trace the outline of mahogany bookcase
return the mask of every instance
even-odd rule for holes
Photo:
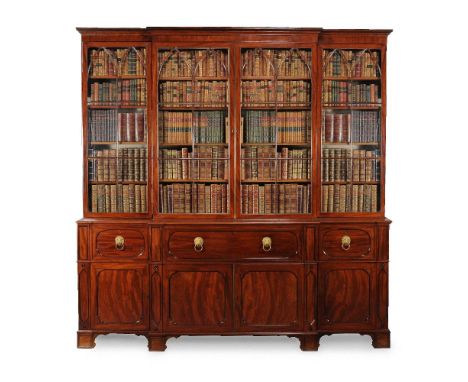
[[[320,336],[338,333],[357,333],[371,335],[373,347],[389,347],[388,306],[389,220],[385,216],[386,43],[390,30],[330,30],[318,28],[77,28],[82,38],[83,195],[83,218],[78,221],[78,269],[79,315],[78,348],[93,348],[97,334],[128,333],[147,336],[150,350],[165,350],[167,338],[185,335],[285,335],[299,338],[302,350],[318,350]]]

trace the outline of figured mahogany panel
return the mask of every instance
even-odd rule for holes
[[[235,266],[236,327],[240,331],[298,330],[302,328],[303,319],[302,315],[303,309],[303,265],[297,264],[284,265],[280,264],[244,264]]]
[[[206,332],[221,332],[231,329],[232,299],[232,266],[228,265],[165,265],[163,281],[164,289],[164,329],[168,331],[187,332],[201,331]]]
[[[161,261],[161,229],[158,227],[152,227],[151,230],[151,260],[155,262],[157,262]]]
[[[388,307],[389,303],[388,288],[388,263],[381,263],[377,265],[378,269],[377,274],[377,327],[381,329],[386,329],[388,326]]]
[[[353,259],[366,260],[375,259],[375,229],[373,226],[357,225],[348,225],[344,226],[336,225],[322,225],[319,231],[319,249],[318,256],[319,260],[333,260],[338,259],[342,260]],[[343,242],[345,237],[350,238],[349,245]]]
[[[79,327],[82,331],[84,329],[89,329],[89,291],[89,263],[78,263],[78,299],[79,323]]]
[[[79,225],[78,228],[78,259],[81,260],[88,260],[88,226],[86,225]]]
[[[301,253],[302,228],[298,226],[274,227],[257,225],[244,227],[234,226],[220,227],[194,229],[194,225],[188,228],[169,228],[164,230],[163,238],[165,257],[168,262],[182,260],[204,261],[211,260],[221,261],[244,260],[264,260],[301,261]],[[203,240],[202,248],[195,248],[194,239],[200,236]],[[263,238],[269,238],[271,246],[264,246]]]
[[[151,269],[151,290],[150,313],[151,331],[161,331],[162,327],[161,323],[162,321],[162,298],[163,300],[162,291],[162,274],[160,265],[153,265]]]
[[[93,260],[108,260],[117,261],[122,260],[126,261],[130,259],[145,259],[148,257],[147,252],[148,240],[147,227],[143,225],[107,225],[101,224],[92,226],[93,250]],[[117,237],[123,237],[123,245],[119,246],[116,242]]]
[[[306,298],[305,309],[305,331],[315,331],[317,328],[317,280],[317,264],[306,264],[305,279],[306,287],[305,294]]]
[[[306,227],[305,231],[306,231],[305,239],[306,241],[306,252],[305,257],[307,261],[313,261],[315,258],[315,231],[316,233],[315,227]]]
[[[376,285],[376,280],[375,263],[319,263],[319,280],[318,284],[319,292],[318,310],[319,318],[319,329],[341,329],[358,330],[362,328],[373,328],[375,319]]]
[[[148,326],[148,272],[147,265],[143,264],[113,264],[95,263],[91,265],[91,298],[92,324],[92,329],[146,329]]]

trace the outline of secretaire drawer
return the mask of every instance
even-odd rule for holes
[[[290,226],[286,228],[254,226],[232,226],[213,229],[201,228],[197,230],[192,226],[187,228],[179,227],[169,227],[165,229],[163,235],[164,254],[167,261],[188,260],[200,261],[209,260],[256,260],[300,260],[301,252],[301,227]]]
[[[114,260],[147,259],[148,236],[147,231],[147,226],[143,225],[133,225],[129,226],[125,225],[100,224],[98,225],[93,225],[91,229],[92,235],[93,260],[105,259]]]
[[[366,225],[321,225],[319,231],[319,260],[350,259],[358,259],[367,260],[375,258],[375,230],[374,226]]]

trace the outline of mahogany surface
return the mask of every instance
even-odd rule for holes
[[[390,348],[390,332],[388,328],[389,221],[385,216],[386,46],[390,30],[329,30],[317,28],[77,28],[82,38],[82,75],[83,157],[87,156],[88,138],[88,107],[87,103],[88,65],[88,49],[94,47],[147,47],[147,69],[148,182],[147,213],[93,213],[88,210],[88,165],[83,161],[83,219],[78,220],[78,323],[77,344],[78,348],[93,348],[97,334],[130,333],[147,336],[149,351],[165,351],[167,338],[182,335],[286,335],[299,338],[301,350],[318,350],[321,335],[344,333],[370,334],[374,348]],[[308,48],[312,50],[311,79],[313,89],[311,97],[312,129],[311,212],[307,214],[267,215],[244,215],[240,207],[241,174],[240,170],[241,48]],[[230,208],[227,214],[163,214],[159,212],[158,119],[158,48],[220,48],[229,50],[229,110]],[[321,123],[322,49],[378,49],[381,53],[381,155],[380,210],[374,213],[321,213]],[[272,240],[271,249],[264,250],[261,242],[266,236]],[[203,238],[203,249],[194,250],[195,237]],[[350,236],[350,247],[343,250],[343,236]],[[124,245],[120,247],[116,244],[116,236],[123,236]]]

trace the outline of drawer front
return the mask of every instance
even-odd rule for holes
[[[242,232],[236,232],[237,238],[235,247],[236,251],[235,256],[239,258],[258,260],[266,259],[270,261],[275,259],[282,260],[300,260],[301,256],[301,227],[283,228],[274,228],[262,227]]]
[[[339,226],[335,225],[325,225],[320,227],[319,244],[319,260],[333,260],[337,259],[341,260],[345,259],[366,260],[375,259],[375,252],[376,242],[375,230],[374,226],[360,225]]]
[[[193,226],[187,230],[176,228],[165,229],[163,236],[164,250],[167,260],[202,260],[224,259],[228,260],[232,258],[232,244],[235,238],[235,233],[227,231],[216,231],[203,229],[195,230]]]
[[[301,257],[301,234],[302,230],[301,226],[275,227],[249,226],[245,227],[233,226],[218,228],[204,228],[197,230],[192,226],[187,228],[177,227],[166,228],[163,234],[164,252],[165,258],[169,261],[189,260],[194,261],[227,261],[246,260],[259,261],[264,260],[299,261]]]
[[[147,227],[143,225],[96,225],[92,226],[93,250],[93,260],[104,260],[108,259],[113,261],[135,259],[147,259],[148,236],[147,231]]]

